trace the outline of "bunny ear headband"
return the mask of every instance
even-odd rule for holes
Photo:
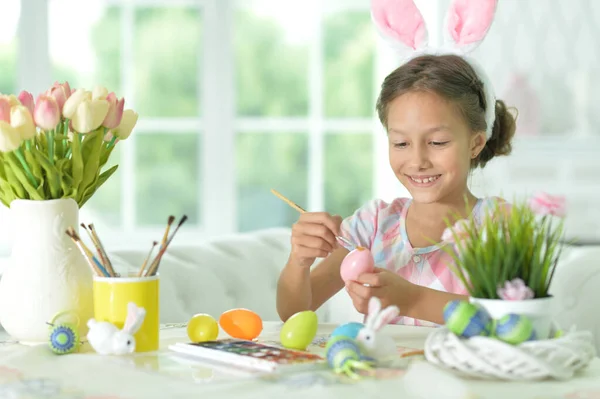
[[[371,16],[377,31],[387,44],[401,56],[404,62],[421,55],[430,54],[434,55],[451,54],[458,55],[465,59],[472,67],[483,84],[486,106],[485,116],[486,124],[486,138],[490,139],[495,118],[495,94],[490,80],[485,72],[476,61],[465,56],[478,46],[485,37],[493,20],[496,8],[497,0],[453,0],[445,19],[444,41],[441,47],[429,47],[427,28],[423,17],[413,0],[371,0]]]

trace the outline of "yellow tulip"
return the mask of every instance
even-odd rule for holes
[[[0,95],[0,98],[5,98],[9,103],[11,107],[17,105],[21,105],[21,103],[18,98],[13,94],[9,94],[11,95]]]
[[[19,132],[16,128],[7,123],[3,121],[0,121],[0,152],[10,152],[18,149],[23,141]]]
[[[75,131],[79,133],[88,133],[98,128],[104,120],[109,110],[109,103],[105,100],[87,100],[87,99],[78,104],[76,111],[72,117],[72,125]]]
[[[98,85],[93,88],[92,93],[92,100],[105,100],[108,95],[108,89],[102,86]]]
[[[23,140],[28,140],[34,138],[36,133],[36,127],[31,114],[26,106],[20,105],[16,105],[11,108],[11,124],[18,132]]]
[[[124,140],[128,138],[137,122],[138,118],[138,114],[134,111],[130,109],[126,109],[128,110],[123,111],[123,115],[120,123],[118,127],[112,130],[112,134],[120,140]]]
[[[62,111],[63,116],[68,119],[72,119],[78,107],[82,101],[87,100],[92,100],[92,93],[83,89],[77,89],[65,102]]]

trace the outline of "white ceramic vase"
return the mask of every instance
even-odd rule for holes
[[[24,344],[39,344],[48,342],[49,322],[58,312],[67,311],[78,314],[81,337],[87,334],[87,322],[93,315],[92,275],[90,267],[77,247],[66,233],[67,227],[72,227],[79,233],[79,207],[73,199],[58,199],[44,201],[22,200],[14,200],[10,206],[13,240],[10,262],[0,280],[0,323],[12,338]]]
[[[521,300],[485,299],[471,297],[470,302],[481,306],[489,313],[491,317],[497,320],[506,315],[512,313],[526,316],[531,320],[538,339],[546,339],[550,337],[553,325],[555,298],[551,296],[550,297]]]

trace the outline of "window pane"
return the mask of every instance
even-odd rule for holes
[[[16,35],[20,12],[20,0],[3,0],[0,4],[0,64],[1,68],[0,79],[0,93],[10,94],[11,93],[16,94],[16,81],[17,77],[16,70],[17,57],[16,48],[17,42]]]
[[[340,215],[344,217],[350,216],[359,207],[372,198],[373,192],[373,139],[371,133],[363,134],[326,134],[325,139],[325,205],[328,212]]]
[[[308,136],[304,134],[293,134],[245,133],[237,136],[236,149],[237,181],[238,227],[240,231],[248,231],[256,229],[278,226],[291,226],[299,216],[298,212],[269,192],[273,188],[304,208],[307,202],[308,178]]]
[[[121,212],[121,184],[122,174],[121,151],[123,147],[132,144],[125,141],[117,144],[111,155],[106,166],[101,170],[104,172],[114,165],[119,165],[117,169],[107,181],[101,186],[87,203],[81,208],[88,214],[87,219],[90,220],[100,221],[111,228],[117,228],[121,226],[122,217]]]
[[[199,224],[201,220],[198,210],[200,194],[199,189],[199,164],[198,155],[200,151],[200,136],[196,134],[181,134],[166,133],[162,134],[141,134],[136,137],[136,220],[138,225],[149,226],[164,226],[167,216],[172,214],[178,218],[185,214],[189,217],[187,224]]]
[[[136,107],[139,113],[145,117],[165,116],[169,117],[186,116],[190,117],[199,115],[199,95],[198,78],[202,51],[199,45],[201,41],[202,21],[200,10],[193,8],[166,8],[141,8],[136,11],[134,45],[135,50],[134,69]]]
[[[375,41],[373,35],[373,26],[368,12],[347,11],[349,12],[330,14],[324,21],[325,95],[325,115],[329,117],[367,117],[373,114],[375,98],[374,93],[374,53]]]
[[[291,5],[286,1],[287,10],[283,10],[279,0],[265,2],[264,8],[240,9],[235,12],[234,34],[235,68],[237,91],[237,104],[238,114],[244,116],[305,116],[308,112],[308,30],[310,15],[306,12],[297,12],[291,9]],[[290,14],[294,18],[287,18]]]
[[[118,94],[122,93],[120,74],[121,40],[120,11],[118,7],[103,5],[100,1],[54,0],[49,3],[49,46],[53,81],[68,81],[73,89],[81,87],[91,90],[96,85],[101,85]]]

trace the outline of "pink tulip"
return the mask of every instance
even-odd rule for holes
[[[534,293],[519,277],[511,281],[506,281],[504,287],[498,287],[497,292],[500,298],[504,300],[523,300],[530,299],[534,298]]]
[[[552,196],[545,193],[541,193],[536,195],[529,200],[529,205],[532,210],[536,213],[542,215],[551,215],[560,217],[564,217],[566,213],[566,199],[561,196]]]
[[[21,92],[18,96],[18,98],[22,105],[26,107],[33,116],[34,110],[34,100],[33,95],[29,92],[25,91],[21,91]]]
[[[124,106],[124,100],[122,97],[119,101],[113,91],[105,98],[109,103],[109,110],[102,124],[105,127],[111,129],[116,128],[121,122],[123,116]]]
[[[0,97],[0,121],[7,122],[5,123],[10,123],[10,119],[11,105],[8,99],[9,98]]]
[[[54,97],[42,94],[38,96],[35,106],[34,113],[34,121],[37,126],[44,130],[54,130],[60,121],[60,111],[57,102]]]
[[[46,91],[45,95],[53,97],[56,101],[61,112],[65,102],[69,98],[71,94],[71,90],[68,82],[63,83],[65,84],[60,84],[56,81],[53,86]]]

